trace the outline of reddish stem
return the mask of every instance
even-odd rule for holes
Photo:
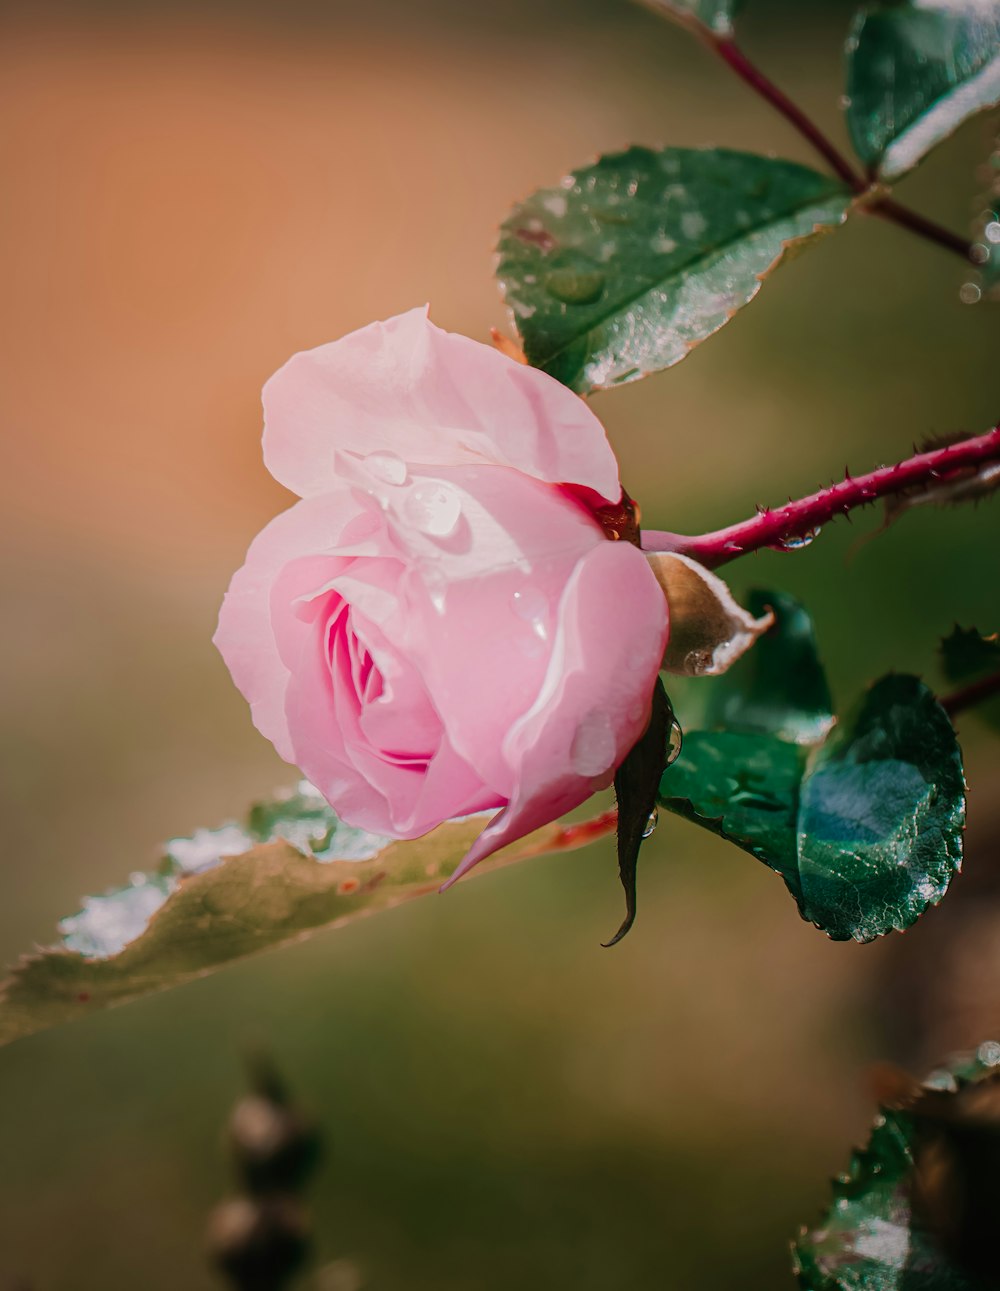
[[[904,228],[971,261],[971,244],[965,239],[886,196],[879,196],[871,181],[857,172],[852,165],[811,119],[749,59],[731,36],[719,35],[705,31],[704,38],[709,47],[748,85],[763,99],[778,111],[826,162],[832,171],[857,195],[873,192],[875,196],[862,208],[869,212]]]
[[[949,695],[941,698],[939,702],[949,716],[953,718],[961,712],[1000,693],[1000,672],[996,672]]]
[[[643,530],[642,545],[645,550],[673,552],[691,557],[711,569],[739,556],[765,548],[789,549],[808,541],[820,527],[855,508],[895,494],[941,481],[957,472],[1000,460],[1000,426],[987,433],[949,446],[916,455],[897,465],[882,468],[856,479],[848,476],[840,483],[776,509],[766,509],[747,521],[701,535],[691,536]]]
[[[869,186],[840,152],[802,110],[753,64],[730,36],[713,36],[708,43],[730,68],[761,97],[777,110],[793,127],[826,161],[835,174],[854,191],[859,193],[865,191]]]

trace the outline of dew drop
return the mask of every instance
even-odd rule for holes
[[[642,834],[643,839],[649,838],[655,830],[658,822],[658,809],[654,807],[647,821]]]
[[[536,631],[540,628],[544,631],[544,622],[548,609],[548,599],[544,593],[536,587],[528,586],[513,593],[511,601],[514,612],[519,618],[531,624]]]
[[[671,724],[667,739],[666,760],[664,766],[668,767],[676,761],[681,752],[683,740],[682,728],[675,718]]]
[[[996,244],[1000,243],[1000,221],[992,220],[985,226],[984,235],[987,241],[992,244]]]
[[[408,469],[406,463],[394,453],[381,451],[371,453],[365,456],[364,461],[365,466],[370,474],[381,482],[396,486],[404,484],[408,476]]]
[[[578,775],[589,777],[600,776],[610,769],[615,759],[616,749],[614,734],[608,716],[602,710],[592,710],[581,721],[572,739],[569,753],[571,766]]]
[[[962,303],[967,304],[974,304],[978,303],[982,295],[981,287],[977,283],[969,281],[963,284],[959,292],[959,296]]]
[[[457,492],[446,484],[436,481],[423,481],[413,486],[404,503],[404,513],[408,521],[419,531],[433,537],[446,537],[454,532],[461,514],[461,501]]]
[[[444,612],[447,587],[447,580],[444,574],[440,569],[433,567],[425,570],[423,577],[433,607],[439,614]]]
[[[547,275],[545,285],[550,294],[563,303],[581,305],[595,302],[603,295],[605,287],[605,274],[597,269],[560,268],[554,270]]]
[[[781,538],[772,548],[773,550],[786,551],[799,550],[810,545],[822,530],[818,526],[801,534]]]

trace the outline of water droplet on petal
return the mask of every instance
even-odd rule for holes
[[[608,715],[600,710],[592,710],[581,721],[573,737],[570,748],[570,762],[573,769],[579,776],[592,777],[601,776],[612,768],[616,754],[615,738]]]
[[[419,531],[433,537],[446,537],[454,532],[461,514],[461,500],[457,492],[444,482],[427,480],[415,484],[408,495],[403,508],[406,519]]]
[[[643,839],[649,838],[655,830],[658,822],[658,810],[655,806],[653,810],[649,816],[642,834]]]
[[[675,718],[671,725],[667,740],[667,749],[665,766],[669,767],[676,761],[681,752],[683,740],[682,728]]]
[[[408,476],[408,468],[405,462],[393,452],[372,452],[364,457],[364,463],[369,473],[375,478],[382,482],[396,486],[404,484]]]
[[[433,608],[439,613],[443,613],[445,606],[445,601],[447,589],[447,578],[439,568],[431,567],[423,572],[423,580],[428,592]]]
[[[535,627],[543,624],[548,611],[548,599],[543,591],[535,587],[528,586],[513,593],[512,604],[515,615]]]

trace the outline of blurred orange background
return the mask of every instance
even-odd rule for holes
[[[219,600],[252,535],[289,500],[259,461],[259,386],[289,354],[427,300],[438,324],[480,338],[507,322],[491,276],[495,228],[514,200],[596,154],[632,141],[743,147],[811,161],[800,142],[684,34],[623,0],[508,0],[503,4],[330,0],[329,4],[7,4],[2,13],[3,408],[3,783],[6,847],[0,945],[7,961],[53,933],[80,899],[155,861],[159,840],[225,819],[292,776],[257,735],[210,642]],[[873,1057],[925,1058],[929,1042],[977,1044],[997,1015],[993,906],[967,1010],[953,995],[929,1014],[907,992],[923,944],[957,956],[936,911],[899,946],[836,946],[800,922],[779,882],[748,858],[677,821],[662,822],[644,861],[639,925],[612,954],[597,945],[618,924],[620,900],[610,844],[501,875],[0,1053],[0,1288],[108,1291],[213,1286],[199,1249],[206,1210],[228,1185],[216,1131],[240,1086],[239,1045],[260,1034],[323,1120],[333,1149],[315,1198],[320,1263],[349,1256],[361,1288],[701,1288],[791,1286],[785,1241],[816,1212],[869,1114],[863,1071]],[[667,375],[595,399],[649,524],[686,531],[717,526],[838,472],[900,457],[930,432],[986,430],[996,419],[998,315],[958,303],[963,266],[895,229],[861,218],[779,274],[737,321]],[[811,605],[840,698],[891,666],[931,672],[936,639],[955,621],[998,627],[995,512],[914,514],[867,547],[841,525],[801,556],[764,555],[733,572],[737,588],[763,582],[793,590]],[[838,137],[839,51],[851,5],[759,2],[745,24],[750,52]],[[906,200],[963,231],[977,209],[975,167],[995,144],[996,119],[971,123],[906,186]],[[974,837],[985,857],[996,821],[985,786],[997,757],[976,722],[968,730]]]

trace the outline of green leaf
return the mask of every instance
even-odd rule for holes
[[[942,667],[944,675],[949,681],[957,683],[969,681],[994,672],[1000,669],[1000,640],[997,633],[984,635],[974,628],[964,629],[956,624],[949,636],[941,642]]]
[[[892,930],[908,928],[930,904],[938,903],[961,864],[965,808],[965,787],[960,752],[951,723],[929,688],[916,677],[890,674],[870,690],[851,719],[817,752],[801,788],[798,856],[802,914],[838,940],[869,941]]]
[[[794,598],[784,593],[756,590],[749,594],[747,608],[757,618],[772,610],[776,622],[738,662],[718,680],[711,682],[705,725],[732,731],[771,735],[806,746],[823,740],[834,723],[832,699],[823,667],[819,659],[815,634],[810,616]]]
[[[918,678],[892,675],[881,680],[865,696],[855,716],[813,753],[786,738],[801,728],[784,720],[777,725],[784,735],[748,731],[688,732],[680,758],[663,774],[659,799],[666,808],[737,844],[781,875],[804,917],[834,939],[866,941],[911,925],[928,906],[940,900],[961,862],[966,797],[961,758],[952,725],[931,692]],[[757,721],[762,710],[749,708]]]
[[[863,7],[857,15],[847,44],[847,125],[858,156],[882,179],[895,180],[916,165],[927,153],[973,114],[1000,102],[1000,9],[995,0],[889,0]]]
[[[733,31],[733,21],[737,12],[742,8],[743,0],[645,0],[647,7],[685,25],[707,28],[717,36],[729,36]]]
[[[901,1108],[883,1108],[874,1125],[866,1148],[854,1152],[848,1172],[833,1182],[831,1204],[815,1231],[803,1231],[793,1248],[793,1266],[803,1291],[980,1291],[995,1285],[995,1277],[984,1280],[960,1266],[942,1244],[919,1201],[922,1194],[924,1150],[935,1148],[933,1165],[928,1157],[926,1170],[941,1172],[942,1152],[949,1144],[934,1132],[940,1124],[958,1125],[964,1120],[977,1133],[974,1116],[964,1105],[980,1097],[987,1082],[996,1083],[1000,1044],[988,1042],[980,1046],[975,1059],[952,1071],[935,1072],[914,1100]],[[946,1200],[952,1215],[965,1201],[958,1188]],[[995,1216],[990,1216],[990,1236],[995,1243]],[[995,1177],[995,1146],[987,1145],[991,1151]]]
[[[738,845],[779,873],[794,896],[798,899],[796,828],[799,789],[806,759],[804,749],[774,737],[727,732],[686,732],[680,756],[664,773],[660,786],[660,802],[665,808]]]
[[[756,295],[764,279],[787,254],[844,222],[853,198],[839,181],[793,163],[730,150],[635,147],[574,172],[558,187],[538,191],[512,212],[500,231],[498,277],[519,329],[528,361],[582,394],[633,380],[680,362],[696,344],[713,334]]]
[[[295,793],[252,809],[247,824],[198,831],[189,839],[172,840],[163,864],[155,874],[135,874],[126,887],[87,900],[81,913],[62,921],[63,945],[22,959],[0,989],[0,1044],[210,973],[250,954],[293,941],[436,891],[479,833],[488,818],[481,815],[447,823],[420,839],[396,842],[344,825],[311,786],[303,784]],[[613,829],[614,813],[586,823],[566,826],[550,824],[478,865],[477,875],[534,855],[576,847]]]

